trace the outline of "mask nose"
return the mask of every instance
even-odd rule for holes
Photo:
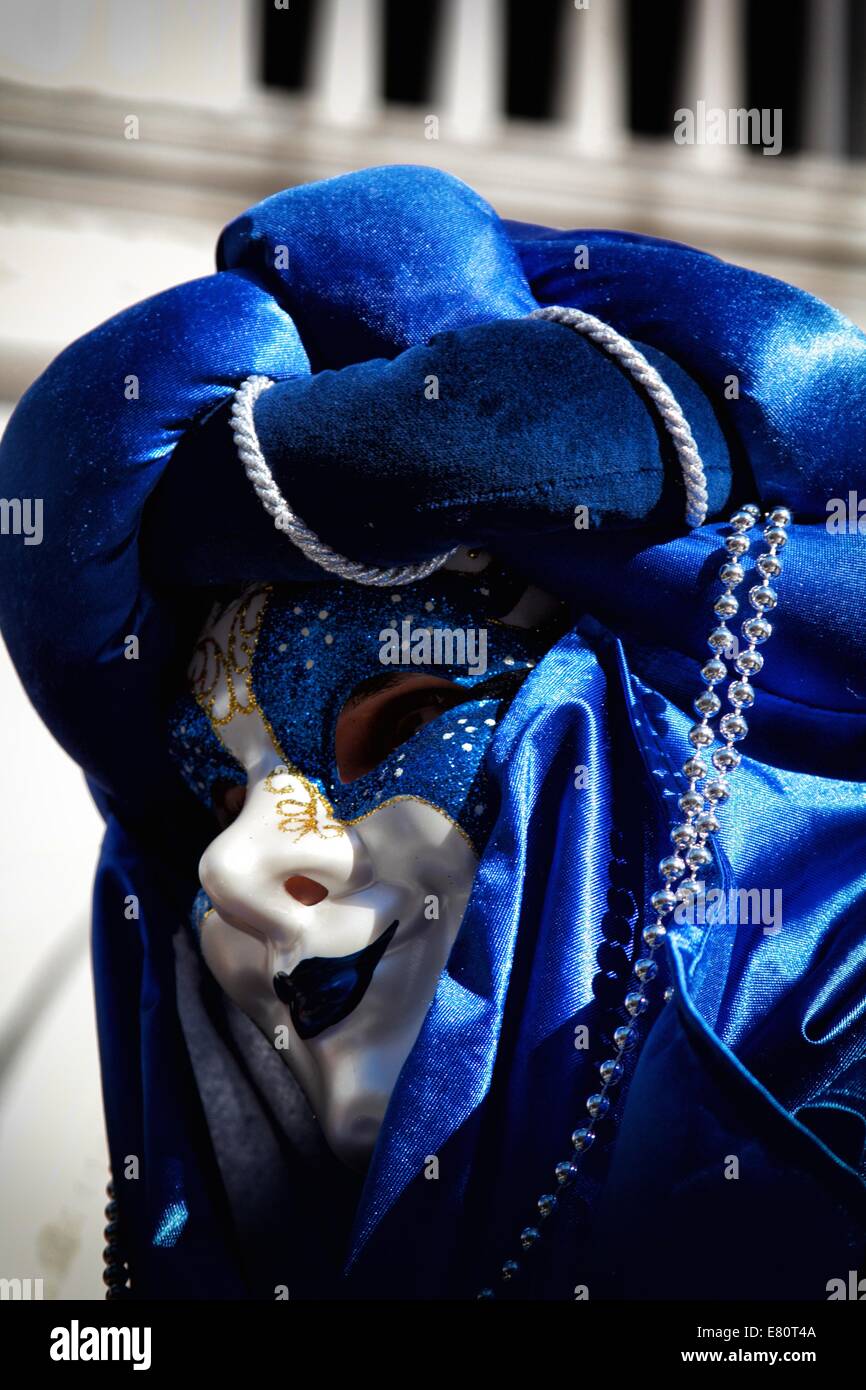
[[[336,900],[366,887],[373,879],[372,865],[362,842],[347,826],[343,833],[324,836],[311,832],[301,836],[276,830],[271,800],[249,798],[237,819],[208,846],[199,862],[199,879],[218,913],[228,922],[270,934],[274,929],[291,931],[313,923],[299,915],[301,909],[310,909],[329,900]]]

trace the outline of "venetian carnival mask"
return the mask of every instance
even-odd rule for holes
[[[352,1167],[367,1162],[397,1077],[415,1041],[463,917],[477,864],[497,814],[496,794],[485,773],[485,757],[504,710],[546,646],[539,630],[511,625],[527,619],[513,604],[523,588],[481,555],[458,561],[476,573],[439,573],[420,583],[391,591],[335,582],[274,588],[258,585],[211,614],[190,666],[191,695],[177,704],[172,723],[172,748],[187,784],[215,813],[223,828],[203,854],[193,920],[204,959],[221,986],[279,1050],[305,1091],[332,1149]]]

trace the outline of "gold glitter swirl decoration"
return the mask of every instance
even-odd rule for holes
[[[312,832],[327,840],[345,833],[344,826],[335,819],[333,809],[327,800],[308,779],[284,765],[274,769],[265,779],[264,785],[267,791],[279,798],[276,804],[280,830],[294,833],[296,840]],[[290,795],[295,791],[300,792],[299,796]]]
[[[257,586],[247,591],[237,606],[223,649],[212,634],[204,637],[196,646],[189,672],[189,679],[194,697],[207,714],[215,729],[226,725],[237,715],[248,715],[259,708],[252,683],[252,664],[267,602],[271,592],[271,586]],[[224,689],[226,696],[226,710],[219,715],[216,711],[217,699]],[[258,598],[264,599],[250,622],[250,610]]]
[[[238,761],[229,726],[236,717],[256,717],[281,763],[265,779],[265,788],[278,798],[276,806],[280,830],[291,833],[298,839],[311,832],[327,839],[345,833],[329,802],[309,780],[287,760],[274,731],[258,702],[253,685],[253,662],[272,585],[256,585],[247,590],[237,602],[222,644],[214,634],[220,622],[228,621],[229,609],[215,610],[208,623],[208,633],[197,644],[189,670],[189,679],[194,697],[206,714],[217,736]]]

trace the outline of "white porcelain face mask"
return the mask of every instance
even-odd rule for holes
[[[509,653],[471,675],[455,670],[384,670],[365,648],[365,630],[380,636],[384,601],[350,594],[342,624],[316,591],[305,590],[291,607],[258,587],[212,615],[190,672],[199,706],[189,701],[175,721],[172,740],[187,781],[229,822],[200,859],[199,939],[204,960],[225,991],[271,1040],[303,1087],[331,1148],[346,1164],[361,1168],[368,1160],[395,1084],[420,1029],[462,920],[493,809],[481,764],[501,713],[532,661],[521,634],[508,634]],[[338,630],[347,638],[346,653],[330,662]]]

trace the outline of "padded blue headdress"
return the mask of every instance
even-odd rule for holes
[[[464,1297],[494,1276],[567,1148],[594,1061],[604,1052],[666,826],[705,642],[724,508],[744,500],[787,503],[797,520],[786,556],[785,599],[715,870],[722,884],[783,890],[784,930],[771,936],[750,925],[684,930],[666,947],[677,998],[655,1017],[620,1105],[616,1142],[595,1147],[518,1289],[521,1297],[567,1297],[578,1282],[598,1296],[824,1298],[827,1281],[861,1267],[866,1213],[866,685],[863,535],[827,531],[827,500],[866,492],[866,338],[839,314],[802,292],[679,245],[610,231],[559,232],[503,221],[467,187],[434,170],[389,167],[283,192],[240,216],[221,236],[217,273],[134,306],[66,349],[19,403],[0,448],[2,494],[44,499],[44,542],[0,546],[0,616],[10,652],[38,711],[85,771],[108,824],[95,893],[94,951],[106,1112],[115,1173],[130,1153],[141,1157],[141,1180],[119,1184],[121,1219],[136,1295],[164,1297],[329,1297]],[[491,741],[487,770],[502,799],[456,946],[394,1095],[369,1172],[360,1188],[339,1171],[287,1084],[288,1072],[204,974],[183,929],[208,824],[167,757],[166,714],[213,588],[322,578],[268,522],[239,467],[227,421],[231,393],[252,373],[276,379],[255,410],[260,440],[280,486],[304,520],[339,552],[373,564],[426,558],[458,542],[481,542],[572,606],[574,626],[528,676]],[[711,521],[686,535],[671,445],[641,389],[591,342],[527,314],[551,302],[586,309],[638,344],[676,392],[707,464]],[[574,530],[574,506],[588,507],[592,530]],[[589,1026],[590,1051],[573,1046],[579,1025]],[[575,269],[576,244],[589,247],[589,268]],[[430,1154],[439,1156],[439,1181],[423,1177]],[[739,1180],[724,1179],[729,1155],[739,1157]]]

